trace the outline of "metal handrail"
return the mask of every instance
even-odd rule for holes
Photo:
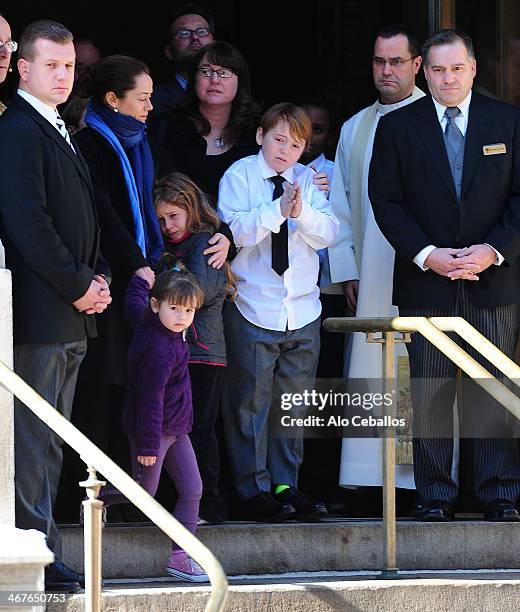
[[[4,363],[0,360],[0,383],[21,401],[37,416],[78,453],[87,466],[93,466],[109,479],[113,485],[167,535],[178,544],[203,567],[213,587],[206,607],[206,612],[217,612],[223,609],[227,595],[227,579],[220,563],[209,549],[179,522],[134,480],[46,401],[20,377]]]
[[[394,358],[394,331],[406,334],[416,331],[420,333],[501,404],[520,421],[520,398],[499,381],[448,336],[444,332],[449,331],[458,333],[465,341],[516,384],[520,387],[520,367],[481,334],[462,317],[409,317],[375,318],[335,317],[326,319],[323,324],[326,330],[334,332],[365,332],[368,336],[376,332],[381,332],[383,376],[387,385],[389,380],[395,379]],[[383,510],[384,542],[384,567],[382,575],[390,577],[397,575],[396,550],[395,478],[395,449],[394,428],[386,427],[387,436],[383,440],[383,487],[384,491]]]

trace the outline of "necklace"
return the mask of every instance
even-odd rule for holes
[[[214,143],[215,147],[220,148],[224,148],[225,146],[225,142],[223,138],[221,137],[219,137],[214,139]]]

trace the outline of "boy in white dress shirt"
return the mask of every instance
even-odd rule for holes
[[[293,392],[295,379],[314,379],[319,354],[320,304],[317,284],[319,269],[318,250],[327,246],[338,233],[338,224],[325,197],[313,184],[313,170],[297,164],[312,133],[311,121],[304,110],[290,103],[280,103],[263,113],[257,133],[257,141],[261,148],[260,153],[237,161],[226,171],[220,182],[218,208],[221,218],[230,225],[239,251],[231,266],[237,277],[237,300],[225,306],[224,318],[228,355],[228,398],[224,404],[223,417],[234,485],[249,519],[272,522],[293,518],[300,520],[317,520],[328,512],[324,504],[297,490],[297,479],[303,453],[303,438],[277,438],[269,436],[269,414],[274,401],[273,391]]]

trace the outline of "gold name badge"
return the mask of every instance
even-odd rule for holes
[[[483,147],[483,151],[484,155],[488,155],[505,154],[506,152],[506,145],[502,143],[498,143],[496,144],[484,145]]]

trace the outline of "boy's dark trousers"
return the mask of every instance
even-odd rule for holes
[[[247,500],[263,492],[271,492],[272,485],[283,484],[297,486],[298,471],[303,457],[303,438],[271,437],[269,429],[269,421],[274,388],[283,393],[293,393],[296,381],[305,379],[314,380],[319,354],[320,318],[297,330],[277,331],[261,328],[251,323],[241,315],[236,305],[227,302],[224,309],[224,326],[228,356],[228,366],[226,370],[227,391],[222,414],[234,487],[240,499]]]

